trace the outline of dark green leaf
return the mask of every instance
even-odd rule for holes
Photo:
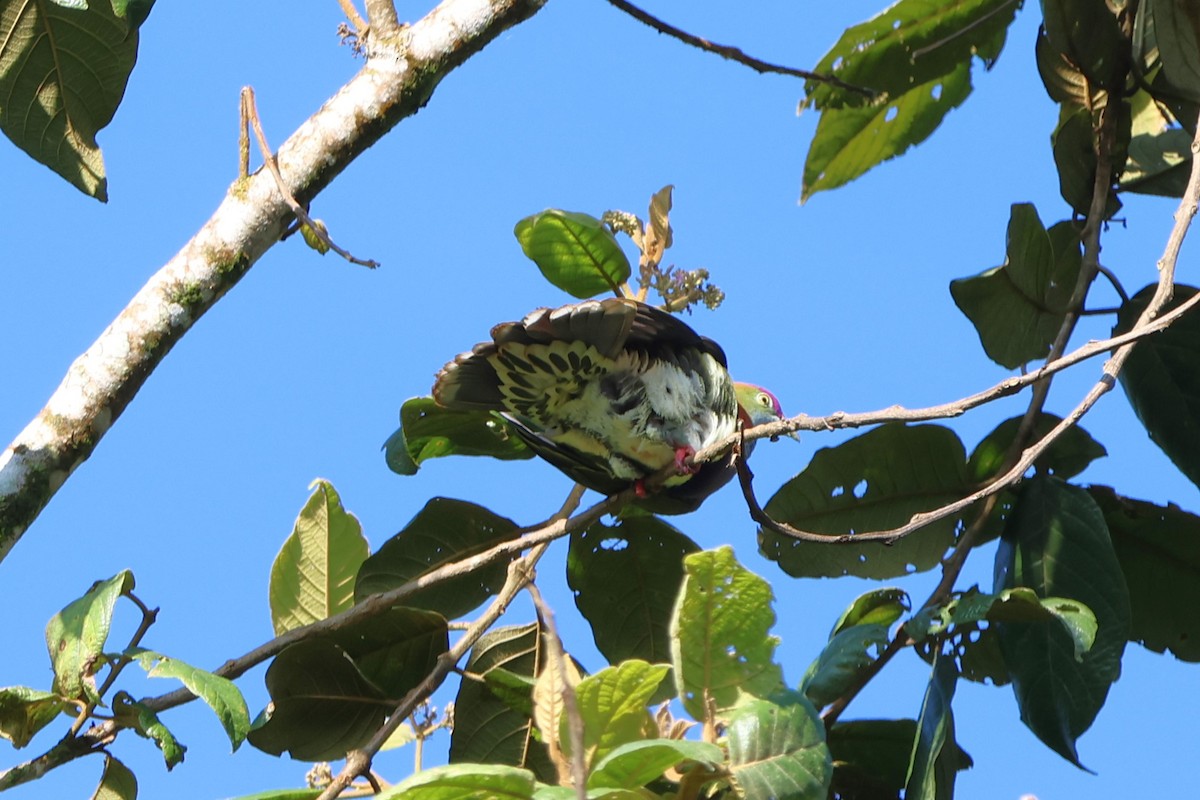
[[[54,691],[65,698],[99,700],[92,677],[103,664],[102,655],[111,624],[116,599],[134,589],[134,579],[131,571],[125,570],[110,579],[95,583],[84,596],[72,602],[50,620],[46,629],[46,640],[54,672]]]
[[[235,752],[246,736],[250,727],[249,713],[243,695],[230,680],[152,651],[141,648],[135,648],[122,654],[134,659],[146,670],[149,677],[175,679],[180,680],[186,688],[203,701],[213,710],[230,740]]]
[[[898,800],[905,784],[916,738],[917,722],[911,719],[880,720],[857,720],[836,723],[828,733],[828,745],[831,752],[834,766],[832,789],[840,800]],[[958,748],[957,756],[960,769],[967,769],[973,764],[968,754]]]
[[[1132,407],[1153,441],[1165,452],[1178,469],[1200,487],[1200,313],[1193,311],[1182,317],[1165,330],[1136,344],[1120,375],[1120,381]],[[1141,290],[1120,309],[1114,335],[1130,330],[1149,303],[1156,287],[1150,285]],[[1198,289],[1176,284],[1173,299],[1166,310],[1170,310],[1195,295]]]
[[[652,739],[630,742],[617,747],[596,763],[588,778],[588,789],[601,788],[637,789],[663,775],[665,771],[683,762],[694,762],[710,770],[716,770],[724,761],[723,752],[717,745],[703,742],[666,739]]]
[[[1172,119],[1166,115],[1145,89],[1137,91],[1130,100],[1132,112],[1131,135],[1126,164],[1120,180],[1120,191],[1176,197],[1183,197],[1191,166],[1191,136],[1183,129],[1171,126]]]
[[[651,663],[665,663],[671,660],[669,628],[675,602],[684,578],[683,557],[700,549],[694,542],[669,524],[654,516],[634,516],[622,519],[614,527],[598,522],[581,532],[572,535],[567,568],[567,578],[578,608],[591,627],[597,648],[611,664],[635,657]],[[663,683],[668,690],[672,682],[669,678]]]
[[[1019,3],[1009,0],[961,0],[955,3],[936,0],[901,0],[868,21],[850,27],[813,70],[819,74],[833,75],[853,85],[870,88],[892,100],[952,73],[969,69],[972,60],[976,55],[991,64],[998,56]],[[864,105],[870,101],[866,96],[827,83],[810,81],[806,85],[807,103],[822,109]]]
[[[136,800],[137,794],[137,781],[133,772],[121,762],[110,755],[106,755],[104,770],[99,784],[91,800]]]
[[[17,749],[26,746],[35,734],[55,719],[58,714],[69,709],[71,705],[65,702],[56,694],[22,686],[0,688],[0,738],[8,739]]]
[[[1079,237],[1072,223],[1060,222],[1046,231],[1033,205],[1021,203],[1012,205],[1006,236],[1006,256],[1004,265],[972,277],[951,281],[950,290],[956,305],[971,321],[989,358],[1009,370],[1046,356],[1067,312],[1081,264]]]
[[[1107,455],[1107,450],[1080,426],[1076,425],[1069,428],[1055,440],[1036,460],[1034,466],[1038,471],[1066,479],[1073,477],[1081,472],[1093,461]],[[981,483],[996,477],[1014,440],[1022,419],[1018,416],[1005,420],[983,439],[971,454],[968,464],[968,471],[973,480]],[[1061,418],[1053,414],[1040,413],[1035,422],[1032,433],[1034,441],[1043,438],[1050,430],[1061,422]]]
[[[531,716],[533,711],[532,694],[537,681],[533,676],[518,675],[500,667],[494,667],[482,676],[485,684],[494,696],[502,701],[512,710],[526,716]]]
[[[143,737],[151,739],[162,752],[167,769],[171,770],[175,766],[183,761],[187,748],[178,742],[170,731],[158,718],[156,714],[140,702],[134,702],[126,692],[118,692],[113,699],[114,716],[123,726],[131,729]]]
[[[800,691],[818,707],[824,707],[838,698],[852,685],[856,683],[861,672],[872,664],[889,639],[889,624],[862,624],[845,628],[835,633],[816,660],[810,665],[800,684]]]
[[[1175,0],[1142,0],[1138,7],[1138,29],[1134,39],[1149,40],[1157,52],[1163,77],[1176,93],[1193,101],[1200,100],[1200,11],[1192,3]]]
[[[438,657],[449,649],[446,619],[437,613],[413,608],[394,607],[385,612],[340,628],[325,637],[339,646],[350,656],[361,673],[390,700],[400,700],[432,671]]]
[[[389,591],[438,567],[484,551],[499,543],[513,538],[516,530],[515,523],[480,506],[464,501],[434,497],[408,524],[362,564],[354,588],[356,603],[371,595]],[[489,565],[405,596],[402,605],[424,608],[439,612],[448,619],[460,617],[477,607],[502,586],[506,575],[506,559],[499,559]]]
[[[1124,84],[1127,46],[1121,33],[1116,15],[1106,2],[1094,0],[1042,0],[1044,32],[1050,47],[1067,57],[1072,64],[1076,65],[1092,84],[1103,87],[1118,87]]]
[[[525,254],[534,261],[549,282],[578,298],[588,298],[606,292],[619,293],[619,287],[627,281],[631,273],[630,264],[612,232],[599,220],[587,214],[549,209],[518,221],[514,232]]]
[[[1075,641],[1061,626],[1030,622],[997,622],[1001,647],[1009,669],[1022,720],[1046,745],[1080,767],[1075,741],[1090,726],[1120,672],[1120,659],[1129,636],[1131,615],[1128,592],[1101,511],[1086,491],[1053,478],[1039,477],[1024,482],[996,555],[996,592],[1019,586],[1032,588],[1040,598],[1059,597],[1079,601],[1093,612],[1097,626],[1095,643],[1079,660]]]
[[[369,546],[357,519],[344,509],[336,489],[327,481],[318,479],[308,500],[300,512],[293,529],[272,565],[269,588],[269,599],[273,624],[276,635],[332,616],[351,607],[354,602],[353,589],[355,576],[369,553]]]
[[[429,396],[408,399],[400,409],[401,426],[384,444],[386,461],[392,470],[403,475],[415,474],[420,465],[429,459],[453,455],[488,456],[503,460],[527,459],[534,457],[532,452],[500,416],[487,411],[461,411],[442,408]]]
[[[773,595],[769,584],[737,563],[730,547],[688,555],[684,561],[686,576],[671,625],[672,659],[679,696],[689,714],[696,720],[706,719],[706,702],[711,701],[718,710],[731,707],[744,693],[765,698],[782,687],[782,674],[773,657],[778,638],[769,634],[777,618],[772,608]]]
[[[1103,512],[1129,590],[1132,613],[1131,639],[1156,652],[1170,651],[1180,660],[1200,663],[1200,518],[1173,505],[1163,506],[1118,496],[1110,487],[1092,486],[1088,490]]]
[[[807,531],[832,535],[890,529],[907,523],[915,513],[931,510],[968,494],[971,489],[964,449],[956,434],[948,428],[932,425],[907,426],[890,423],[832,448],[819,449],[805,470],[780,488],[764,508],[773,519]],[[759,550],[793,577],[839,577],[847,574],[880,580],[929,569],[938,564],[954,540],[958,518],[948,518],[932,524],[888,547],[877,543],[829,545],[795,540],[767,530],[759,530]]]
[[[729,720],[727,730],[729,766],[739,789],[739,795],[747,800],[825,800],[833,771],[830,754],[825,742],[824,725],[811,705],[799,695],[791,694],[789,704],[781,705],[764,700],[753,700],[736,708]]]
[[[327,640],[315,639],[291,645],[278,654],[266,673],[266,683],[273,702],[266,713],[256,721],[247,738],[253,746],[276,756],[288,750],[293,758],[306,761],[333,760],[344,756],[346,752],[364,744],[381,725],[394,705],[362,673],[342,648]]]
[[[960,762],[960,751],[955,740],[953,715],[951,705],[957,679],[957,673],[952,659],[939,655],[934,660],[932,675],[926,691],[917,725],[917,736],[915,740],[905,788],[905,800],[952,800],[956,773],[970,765]]]
[[[1097,163],[1095,150],[1092,113],[1088,109],[1064,106],[1061,111],[1059,121],[1051,137],[1054,158],[1058,172],[1061,197],[1081,216],[1087,216],[1093,196]],[[1117,179],[1125,164],[1127,146],[1119,146],[1111,159],[1113,170],[1112,181]],[[1121,202],[1111,190],[1103,214],[1104,219],[1109,219],[1121,209]],[[1130,120],[1127,113],[1122,114],[1118,132],[1118,144],[1129,142]]]
[[[577,707],[583,723],[583,742],[586,761],[589,769],[619,746],[645,739],[644,732],[654,727],[646,706],[671,667],[664,664],[652,665],[640,660],[628,660],[600,671],[583,679],[575,688]],[[561,717],[560,743],[564,754],[571,754],[568,715]]]
[[[111,4],[102,0],[69,8],[53,3],[8,2],[0,6],[0,94],[0,128],[19,147],[36,160],[48,166],[81,191],[104,202],[107,198],[107,186],[102,155],[94,136],[110,122],[122,98],[137,55],[138,39],[136,28],[114,14]]]
[[[964,63],[953,71],[914,88],[885,103],[874,106],[831,108],[822,111],[804,166],[801,197],[802,203],[817,192],[839,187],[855,179],[882,162],[904,153],[908,148],[923,141],[931,135],[949,111],[962,103],[971,92],[970,67]]]
[[[544,744],[534,739],[534,725],[529,715],[513,711],[506,702],[493,694],[486,684],[470,680],[462,680],[455,702],[455,723],[451,736],[449,759],[452,763],[472,762],[509,765],[531,769],[542,781],[557,783],[557,771],[550,761]],[[482,636],[473,649],[465,667],[466,673],[486,677],[497,668],[532,681],[544,666],[541,629],[535,622],[527,625],[497,628]]]
[[[881,624],[888,627],[912,607],[907,592],[897,588],[887,587],[867,592],[859,596],[843,613],[835,624],[830,634],[831,638],[843,630],[856,626],[867,624]]]
[[[490,800],[528,800],[533,797],[535,776],[527,770],[506,766],[487,764],[452,764],[423,770],[373,796],[377,800],[479,800],[484,797]]]
[[[1057,103],[1073,105],[1079,107],[1098,107],[1103,106],[1107,96],[1106,92],[1093,86],[1077,65],[1053,46],[1044,29],[1039,30],[1035,48],[1036,61],[1040,76],[1049,96]]]

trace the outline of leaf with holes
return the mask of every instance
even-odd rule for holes
[[[369,596],[394,589],[436,568],[484,551],[499,543],[513,538],[516,531],[515,523],[482,507],[465,501],[435,497],[397,534],[361,564],[354,588],[356,603]],[[448,619],[454,619],[470,612],[501,588],[505,579],[507,559],[501,558],[488,565],[417,591],[403,598],[403,605],[424,608],[438,612]]]
[[[273,625],[276,635],[332,616],[351,607],[354,602],[354,581],[359,568],[370,552],[359,521],[344,509],[336,489],[327,481],[318,478],[311,487],[313,491],[294,524],[293,530],[273,563],[269,587],[269,598]]]
[[[1092,486],[1087,489],[1101,509],[1113,541],[1113,546],[1129,589],[1132,614],[1130,639],[1157,653],[1169,650],[1182,661],[1200,662],[1200,516],[1186,512],[1173,505],[1164,506],[1120,496],[1110,487]]]
[[[671,660],[670,622],[680,587],[684,579],[683,557],[700,549],[690,538],[656,516],[627,516],[611,526],[598,521],[583,531],[572,535],[568,557],[567,578],[578,608],[591,627],[596,646],[611,664],[635,658],[651,663],[665,663]],[[669,690],[673,682],[668,676],[661,691]],[[655,696],[661,700],[670,695]]]
[[[878,164],[902,154],[910,147],[923,141],[931,135],[949,111],[961,104],[971,92],[970,67],[964,63],[952,72],[916,87],[894,99],[876,106],[832,108],[822,111],[804,165],[801,196],[802,203],[817,192],[837,188],[859,177]]]
[[[1089,728],[1120,672],[1120,660],[1130,632],[1130,597],[1101,511],[1085,490],[1048,477],[1034,477],[1023,484],[996,555],[995,593],[1018,586],[1031,588],[1040,598],[1063,597],[1080,602],[1094,613],[1096,628],[1094,644],[1081,658],[1076,658],[1077,644],[1063,627],[1035,622],[997,622],[1000,645],[1009,668],[1023,722],[1049,747],[1080,767],[1075,741]]]
[[[800,529],[835,536],[867,530],[887,530],[907,523],[914,514],[939,507],[969,494],[973,486],[966,469],[965,451],[955,432],[937,425],[907,426],[890,423],[832,448],[821,449],[814,455],[807,468],[780,488],[763,509],[774,519]],[[887,547],[877,542],[831,546],[818,542],[803,542],[763,528],[759,533],[760,552],[794,577],[837,577],[848,575],[882,580],[934,567],[953,544],[960,516],[936,521]]]
[[[972,323],[989,358],[1010,370],[1047,355],[1068,310],[1081,265],[1080,241],[1076,228],[1069,222],[1059,222],[1047,230],[1043,225],[1033,205],[1022,203],[1012,205],[1007,229],[1005,264],[975,276],[951,281],[950,290],[955,303]]]
[[[1137,343],[1127,360],[1119,378],[1128,400],[1151,439],[1194,484],[1200,486],[1200,350],[1200,312],[1193,310],[1174,322],[1170,327]],[[1119,309],[1114,335],[1129,331],[1147,307],[1156,288],[1150,284],[1139,292]],[[1176,284],[1173,299],[1165,308],[1169,311],[1197,294],[1197,288]]]
[[[706,697],[720,710],[734,705],[744,693],[764,698],[782,688],[782,674],[773,657],[778,638],[769,634],[777,618],[772,608],[773,595],[769,584],[736,562],[732,549],[727,546],[690,555],[684,559],[686,577],[676,605],[671,627],[673,667],[680,698],[691,717],[698,720],[706,719]]]
[[[582,300],[603,293],[619,293],[619,287],[629,279],[631,272],[630,264],[612,232],[599,220],[587,214],[556,209],[550,209],[525,218],[516,224],[514,232],[524,252],[538,267],[548,282]]]
[[[833,770],[830,754],[825,742],[824,726],[815,710],[803,697],[795,693],[788,693],[785,703],[779,704],[763,700],[754,700],[738,706],[729,718],[726,733],[729,756],[728,765],[739,790],[738,795],[748,800],[822,800],[826,798]]]

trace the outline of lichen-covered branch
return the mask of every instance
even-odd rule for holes
[[[158,271],[84,354],[77,358],[43,409],[0,455],[0,560],[9,552],[64,482],[88,457],[160,361],[201,316],[218,301],[283,234],[294,217],[270,174],[263,170],[232,185],[215,213],[169,262]],[[366,36],[367,65],[284,142],[276,155],[280,171],[293,196],[303,203],[310,200],[348,166],[355,157],[427,102],[441,80],[504,31],[534,15],[547,0],[445,0],[417,23],[392,31],[381,0],[367,4],[373,30],[391,35]]]

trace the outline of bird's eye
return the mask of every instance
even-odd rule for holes
[[[773,405],[770,396],[765,393],[760,393],[757,398],[759,404],[767,408],[771,408]]]

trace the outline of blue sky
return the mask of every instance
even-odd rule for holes
[[[163,609],[146,645],[208,669],[272,637],[266,597],[269,568],[316,476],[332,481],[376,548],[436,495],[466,498],[526,524],[556,510],[571,484],[546,464],[466,459],[430,463],[411,479],[389,473],[379,450],[405,398],[428,393],[436,369],[500,322],[570,299],[544,282],[511,235],[516,220],[550,206],[595,213],[614,207],[642,214],[653,191],[675,184],[673,263],[708,268],[729,297],[719,312],[698,311],[689,322],[723,344],[735,376],[771,387],[789,413],[821,414],[940,403],[972,393],[1004,378],[948,295],[948,281],[1000,264],[1010,203],[1033,201],[1047,224],[1070,215],[1059,194],[1048,144],[1057,113],[1033,69],[1036,4],[1020,12],[996,68],[974,71],[975,92],[926,144],[844,188],[799,204],[801,166],[818,117],[794,112],[803,88],[796,79],[763,75],[661,37],[599,0],[558,0],[447,77],[429,104],[357,160],[312,206],[342,246],[385,265],[373,272],[310,251],[296,238],[278,245],[174,348],[86,464],[72,477],[0,569],[7,649],[0,685],[49,685],[42,629],[50,616],[94,582],[129,567],[144,600]],[[114,122],[102,135],[111,201],[102,207],[0,141],[0,211],[7,242],[0,270],[1,431],[11,438],[36,414],[68,368],[141,286],[206,220],[236,175],[238,90],[252,84],[271,143],[278,144],[361,66],[336,39],[339,10],[334,2],[189,4],[162,0],[143,29],[139,62]],[[1185,770],[1143,768],[1191,757],[1191,723],[1200,713],[1194,667],[1130,646],[1106,707],[1078,747],[1096,776],[1079,771],[1042,746],[1020,723],[1010,690],[960,683],[955,701],[958,738],[977,766],[959,777],[959,796],[971,798],[1181,796],[1193,787]],[[124,735],[113,751],[137,770],[144,797],[216,798],[300,783],[306,766],[244,748],[234,756],[209,711],[193,704],[164,718],[190,750],[171,776],[150,744]],[[785,677],[797,682],[844,605],[874,585],[853,579],[796,582],[756,555],[755,528],[732,487],[677,524],[704,547],[732,544],[743,563],[774,583]],[[875,3],[666,3],[644,6],[689,31],[798,68],[813,65],[846,27],[881,10]],[[1200,511],[1198,493],[1149,441],[1119,391],[1105,398],[1083,423],[1110,451],[1078,480],[1112,485],[1125,495]],[[1176,204],[1159,198],[1129,198],[1124,218],[1105,233],[1103,258],[1132,292],[1152,281]],[[845,718],[915,716],[929,670],[905,652],[853,704]],[[568,649],[594,670],[601,663],[564,584],[562,541],[542,564],[539,583],[564,628]],[[813,452],[850,436],[830,433],[758,447],[753,461],[763,496],[804,467]],[[101,772],[98,759],[76,762],[13,796],[87,797]],[[995,404],[951,423],[969,447],[1025,403],[1024,397]],[[1094,362],[1056,380],[1049,409],[1068,411],[1099,374]],[[960,585],[990,584],[991,548],[975,555]],[[260,668],[239,681],[254,713],[266,700]],[[410,769],[410,751],[382,755],[379,771],[396,780]],[[1,768],[50,747],[58,730],[0,758]],[[1076,332],[1077,343],[1105,336],[1112,320],[1092,317]],[[937,578],[929,573],[896,582],[922,600]],[[1191,244],[1180,259],[1180,281],[1195,283]],[[134,614],[126,608],[114,641],[133,630]],[[509,614],[514,623],[533,617],[524,599]],[[130,691],[159,694],[170,686],[143,681]],[[400,15],[416,19],[427,7],[404,3]],[[443,758],[443,737],[430,745],[430,759]],[[1096,303],[1114,300],[1099,286]]]

